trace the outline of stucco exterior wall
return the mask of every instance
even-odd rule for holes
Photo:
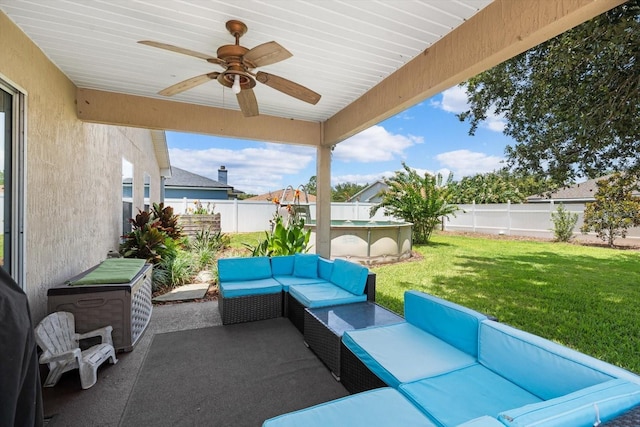
[[[24,287],[29,299],[34,320],[39,321],[46,313],[47,289],[79,273],[104,259],[108,251],[117,249],[122,225],[122,158],[134,164],[134,211],[143,207],[143,176],[145,172],[151,177],[150,201],[160,200],[160,174],[149,130],[83,123],[76,116],[76,86],[0,11],[0,78],[26,92],[26,135],[25,262],[26,278]]]

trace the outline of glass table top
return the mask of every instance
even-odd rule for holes
[[[402,317],[376,304],[368,302],[358,303],[307,309],[311,315],[321,322],[336,335],[341,336],[345,331],[364,328],[373,326],[388,325],[405,321]]]

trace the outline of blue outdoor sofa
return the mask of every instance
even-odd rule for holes
[[[342,382],[349,391],[357,393],[348,397],[273,418],[264,422],[263,427],[286,427],[303,425],[308,427],[333,426],[371,427],[414,426],[503,427],[507,426],[552,427],[590,427],[617,417],[626,411],[640,405],[640,377],[630,372],[537,336],[497,322],[478,312],[423,293],[409,291],[405,293],[405,323],[344,332],[342,339]],[[380,388],[362,391],[361,377],[374,376]],[[362,380],[365,385],[375,383],[370,380]]]
[[[228,324],[267,319],[286,315],[301,332],[304,330],[304,307],[319,307],[375,300],[375,275],[364,266],[341,259],[327,260],[316,254],[296,254],[288,256],[223,258],[218,260],[218,270],[220,298],[219,307],[223,324]]]

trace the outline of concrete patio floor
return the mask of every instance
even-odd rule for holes
[[[132,352],[117,353],[118,361],[116,365],[105,364],[98,370],[98,382],[90,389],[82,390],[77,371],[66,372],[55,387],[43,389],[45,418],[53,417],[47,423],[47,427],[70,426],[118,426],[154,335],[160,333],[209,327],[222,324],[216,301],[154,305],[150,323]]]

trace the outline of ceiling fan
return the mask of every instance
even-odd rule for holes
[[[293,55],[274,40],[249,49],[240,45],[239,40],[247,31],[247,26],[242,22],[235,20],[231,20],[226,23],[227,29],[235,39],[235,44],[219,46],[215,57],[211,55],[159,42],[144,40],[137,42],[142,44],[175,52],[203,59],[210,63],[217,64],[225,69],[221,72],[213,72],[193,77],[161,90],[158,94],[166,96],[172,96],[214,79],[224,86],[232,89],[236,96],[243,115],[247,117],[255,116],[259,114],[258,104],[253,89],[257,81],[295,98],[314,105],[319,101],[321,95],[301,85],[281,77],[261,71],[254,73],[253,69],[282,61]]]

